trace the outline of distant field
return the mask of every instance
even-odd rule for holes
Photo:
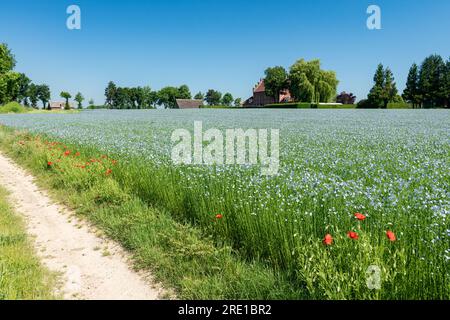
[[[195,290],[217,298],[370,299],[450,299],[450,171],[450,110],[201,110],[89,111],[67,115],[0,115],[0,125],[49,136],[38,140],[26,135],[15,136],[7,129],[1,128],[2,148],[50,180],[53,187],[89,197],[94,190],[100,199],[97,205],[108,215],[85,214],[138,254],[141,265],[159,269],[164,260],[178,273],[177,264],[168,263],[177,256],[179,266],[196,266],[202,273],[179,275],[171,282],[183,297],[197,297]],[[172,131],[178,128],[192,130],[194,121],[203,121],[204,128],[280,128],[280,173],[274,177],[262,177],[257,166],[174,166],[170,160]],[[144,249],[154,234],[163,234],[162,229],[145,232],[147,227],[139,217],[126,218],[125,211],[131,217],[133,210],[122,210],[121,203],[128,203],[130,196],[169,215],[164,218],[196,230],[178,234],[180,238],[161,241],[168,249],[157,259]],[[94,170],[102,179],[84,173],[83,163],[73,154],[79,150],[83,160],[104,154],[118,162],[114,166],[105,160]],[[374,265],[379,268],[381,288],[373,291],[367,287],[368,268]],[[191,232],[202,239],[210,239],[216,249],[189,242]],[[327,233],[333,236],[333,243],[327,247],[322,241]],[[367,216],[363,222],[354,218],[356,211]],[[247,281],[232,282],[246,272]],[[359,239],[349,239],[348,231],[356,232]],[[50,149],[47,140],[60,142]],[[160,271],[161,277],[167,280],[171,274]],[[222,261],[206,270],[210,261]],[[395,233],[395,239],[388,238],[387,230]],[[112,169],[107,181],[102,173]],[[256,268],[252,278],[250,264]]]

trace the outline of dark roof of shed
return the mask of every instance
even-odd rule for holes
[[[202,105],[203,105],[203,101],[202,100],[188,99],[176,99],[176,102],[179,108],[181,109],[198,108]]]

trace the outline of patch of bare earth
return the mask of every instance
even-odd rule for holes
[[[24,215],[28,232],[34,239],[37,254],[48,269],[61,275],[60,279],[61,285],[57,288],[55,293],[65,299],[99,300],[110,299],[140,299],[144,300],[157,299],[163,294],[163,290],[153,282],[149,274],[133,271],[130,262],[130,255],[126,252],[116,243],[104,237],[99,236],[99,232],[85,221],[79,219],[66,208],[53,202],[44,191],[40,190],[33,181],[33,177],[28,174],[9,159],[0,154],[0,182],[10,193],[10,199],[17,213]]]

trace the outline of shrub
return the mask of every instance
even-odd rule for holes
[[[90,105],[86,108],[89,109],[93,109],[91,110],[98,109],[104,109],[108,108],[104,105]]]
[[[376,108],[378,107],[373,105],[368,101],[370,100],[364,99],[360,101],[357,104],[357,108],[364,109],[372,108]]]
[[[408,103],[402,102],[393,102],[388,104],[388,109],[411,109],[412,106]]]
[[[311,103],[300,103],[294,102],[296,103],[287,103],[269,104],[268,104],[262,107],[267,108],[277,108],[281,109],[300,108],[309,108],[311,107]]]
[[[345,91],[341,93],[336,97],[336,102],[344,104],[354,104],[356,100],[356,96],[353,95],[353,93],[346,93]]]
[[[16,102],[11,102],[3,106],[0,106],[0,113],[25,113],[30,111],[29,108],[27,108]]]
[[[318,108],[321,109],[352,109],[356,108],[356,105],[354,104],[331,104],[321,105],[319,104]]]

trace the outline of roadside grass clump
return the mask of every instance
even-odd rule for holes
[[[13,131],[5,128],[3,147],[26,164],[37,153],[33,171],[43,172],[60,192],[69,190],[74,203],[82,204],[81,210],[141,257],[141,264],[156,269],[163,278],[168,276],[158,266],[169,264],[163,269],[188,271],[190,266],[200,267],[182,279],[175,277],[176,287],[183,296],[199,283],[203,283],[202,297],[211,290],[221,297],[237,296],[254,298],[265,296],[300,299],[448,299],[450,295],[450,278],[448,264],[450,253],[449,151],[447,112],[443,110],[250,110],[196,110],[195,112],[173,111],[101,112],[60,118],[58,122],[51,122],[46,118],[0,118],[1,122],[13,127],[30,129],[35,133],[50,133],[59,140],[73,143],[68,149],[81,151],[84,163],[105,153],[117,162],[109,176],[105,174],[111,163],[103,160],[94,174],[77,177],[73,154],[63,158],[64,148],[52,155],[50,150],[36,150],[19,136],[9,139]],[[206,127],[231,128],[281,128],[280,171],[277,176],[261,177],[258,166],[176,166],[166,157],[170,152],[170,134],[173,129],[187,127],[200,118]],[[121,207],[125,203],[155,211],[160,222],[171,222],[179,232],[155,232],[141,217],[151,217],[150,212],[136,215]],[[218,274],[200,266],[216,266],[204,245],[189,245],[187,231],[199,236],[193,238],[207,242],[223,266],[229,266],[221,256],[231,252],[230,266]],[[375,266],[379,271],[380,289],[372,289],[367,285],[373,276],[369,271]],[[109,183],[104,179],[114,179],[111,193],[96,184]],[[132,200],[122,201],[117,192],[118,187]],[[245,282],[235,274],[256,275]],[[252,272],[232,271],[245,269],[250,265],[259,267]],[[100,192],[107,195],[95,201]],[[49,167],[47,161],[58,163]],[[84,201],[75,199],[82,194]],[[21,139],[28,147],[20,146]],[[65,170],[66,162],[72,165]],[[102,214],[95,214],[100,207]]]
[[[31,108],[24,107],[24,106],[16,102],[11,102],[1,106],[0,107],[0,114],[3,113],[25,113],[30,112]]]
[[[8,103],[0,106],[0,114],[75,114],[81,112],[78,110],[53,110],[37,109],[30,107],[24,106],[17,102],[10,102]]]
[[[19,216],[13,211],[7,200],[7,193],[4,189],[0,187],[0,300],[24,300],[53,299],[53,286],[55,283],[55,278],[42,266],[37,258],[25,232],[25,227]]]

